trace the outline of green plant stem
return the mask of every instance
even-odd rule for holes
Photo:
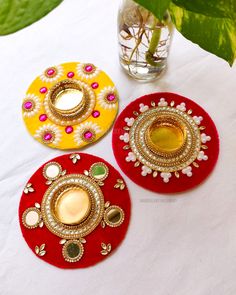
[[[159,63],[155,61],[154,55],[156,51],[160,41],[161,33],[161,28],[159,28],[155,27],[153,31],[152,37],[149,46],[148,51],[146,53],[146,59],[147,63],[151,65],[151,66],[158,67],[159,65]]]

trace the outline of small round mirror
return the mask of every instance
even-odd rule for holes
[[[107,217],[110,223],[111,222],[113,224],[114,224],[118,223],[121,219],[121,212],[117,209],[112,209],[108,212]]]
[[[74,259],[75,258],[79,256],[80,252],[80,246],[79,248],[78,244],[74,243],[71,243],[68,245],[66,250],[69,257]]]
[[[22,219],[23,217],[23,225],[24,223],[25,227],[30,228],[30,229],[35,228],[39,225],[41,217],[40,216],[40,211],[38,209],[34,208],[28,208],[24,213]]]
[[[62,171],[61,165],[55,162],[51,163],[49,163],[45,165],[44,169],[44,173],[43,173],[45,178],[47,178],[49,180],[53,180],[57,179],[60,175]]]
[[[91,177],[97,180],[102,181],[106,179],[108,175],[108,173],[109,171],[107,166],[103,163],[96,163],[92,165],[90,169],[90,173]]]
[[[65,243],[63,247],[63,256],[66,261],[71,262],[76,262],[80,260],[83,255],[84,249],[82,244],[77,240],[70,240]]]
[[[104,221],[105,219],[106,224],[112,227],[116,227],[121,225],[123,223],[124,219],[124,213],[122,209],[120,207],[116,206],[110,206],[105,212],[104,217],[105,215]]]

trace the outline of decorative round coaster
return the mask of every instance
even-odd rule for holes
[[[170,93],[157,93],[142,97],[131,103],[121,114],[117,120],[113,132],[113,150],[118,163],[123,171],[136,183],[149,190],[161,193],[172,193],[184,191],[192,188],[202,182],[208,176],[215,166],[219,152],[219,140],[217,131],[213,122],[207,113],[198,105],[194,102],[186,98],[176,94]]]
[[[61,268],[83,268],[96,264],[110,255],[118,246],[124,238],[129,224],[131,206],[128,190],[124,181],[119,173],[109,164],[102,159],[97,157],[82,153],[75,153],[58,157],[45,164],[34,173],[24,189],[20,203],[19,210],[19,217],[22,233],[28,245],[31,249],[38,257],[51,264]]]
[[[112,125],[118,110],[118,93],[112,81],[107,75],[92,64],[84,64],[83,63],[67,63],[46,69],[40,76],[36,78],[29,88],[23,101],[22,106],[23,118],[30,134],[40,142],[53,148],[64,149],[70,149],[81,148],[91,143],[96,141],[106,133]]]

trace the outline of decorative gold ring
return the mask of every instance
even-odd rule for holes
[[[130,139],[129,143],[132,151],[140,162],[150,168],[156,171],[160,171],[168,173],[183,169],[195,160],[201,148],[201,142],[200,133],[192,118],[186,114],[183,115],[182,112],[168,107],[159,107],[158,109],[154,108],[142,113],[135,121],[130,130]],[[154,123],[154,127],[157,122],[157,117],[159,121],[158,125],[163,127],[162,119],[165,121],[165,129],[170,126],[166,125],[171,123],[172,133],[174,128],[174,132],[178,132],[178,136],[174,135],[177,143],[179,142],[176,138],[180,138],[180,145],[175,144],[176,149],[171,150],[173,143],[160,137],[161,144],[166,142],[171,145],[163,152],[163,146],[156,144],[156,135],[153,136],[151,131]],[[156,128],[157,131],[161,133],[161,129]],[[157,137],[158,140],[159,133]]]
[[[85,221],[90,214],[92,209],[92,198],[89,191],[81,187],[77,186],[71,186],[61,190],[55,197],[52,201],[51,208],[52,206],[52,212],[55,219],[59,222],[61,222],[67,225],[76,225]],[[79,204],[78,197],[76,201],[76,193],[83,195],[80,202],[83,204]],[[67,202],[66,197],[68,200]],[[74,194],[74,199],[73,197]]]
[[[86,236],[96,228],[101,221],[103,217],[104,211],[104,197],[102,192],[100,188],[97,183],[90,178],[84,175],[78,174],[69,174],[61,177],[52,184],[48,189],[44,195],[41,206],[42,217],[47,228],[50,231],[56,235],[64,239],[75,239]],[[58,214],[55,214],[55,206],[61,195],[67,191],[72,189],[81,189],[89,194],[89,202],[87,216],[85,213],[86,218],[82,218],[75,223],[71,222],[67,224],[62,219],[58,218]]]
[[[86,103],[86,96],[87,96],[83,88],[77,81],[73,80],[63,80],[58,83],[52,87],[48,93],[48,104],[50,109],[53,114],[65,119],[74,119],[80,115],[83,111],[85,109]],[[62,101],[65,94],[73,94],[77,95],[77,103],[75,100],[72,102],[68,102]],[[62,103],[66,104],[66,107],[60,107],[60,104],[64,104]]]

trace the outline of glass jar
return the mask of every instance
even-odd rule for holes
[[[173,27],[169,14],[167,11],[162,21],[158,20],[153,14],[132,0],[123,0],[119,11],[118,20],[118,31],[119,53],[120,63],[124,70],[133,78],[142,81],[150,81],[158,79],[165,69],[167,64],[167,60],[172,37]]]

